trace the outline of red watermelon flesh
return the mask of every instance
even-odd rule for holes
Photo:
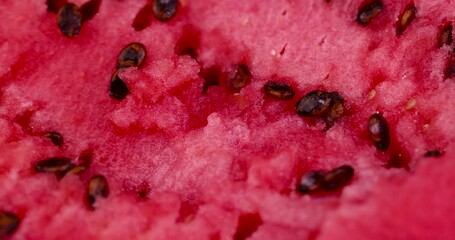
[[[45,1],[27,0],[4,0],[0,7],[2,22],[0,28],[0,211],[14,213],[20,220],[19,226],[7,236],[13,239],[350,239],[452,239],[455,232],[454,176],[455,164],[455,102],[451,100],[455,92],[453,43],[440,44],[442,26],[455,20],[454,3],[443,1],[384,1],[382,10],[367,26],[356,22],[359,8],[374,1],[307,0],[244,1],[180,0],[176,16],[166,23],[152,18],[150,25],[139,32],[131,24],[147,1],[102,1],[98,12],[91,20],[84,22],[78,37],[67,38],[58,29],[55,13],[48,12]],[[328,131],[323,132],[324,120],[299,116],[295,111],[295,103],[307,93],[317,89],[338,92],[345,101],[343,114]],[[306,195],[298,193],[295,187],[303,173],[314,170],[328,170],[347,164],[355,169],[354,177],[342,190]],[[123,101],[109,97],[109,82],[115,70],[118,53],[130,42],[140,42],[147,48],[147,56],[141,68],[129,68],[119,73],[131,92]],[[33,171],[33,163],[52,157],[69,157],[74,163],[91,162],[90,166],[79,174],[69,173],[59,180],[54,175]],[[367,134],[368,117],[379,111],[388,121],[392,142],[388,152],[378,151]],[[104,175],[109,185],[109,195],[96,201],[94,211],[86,204],[87,185],[93,175]],[[268,81],[286,82],[294,88],[296,95],[292,100],[280,100],[265,95],[263,88]],[[229,89],[228,77],[239,64],[247,66],[252,78],[237,94]],[[416,16],[397,37],[397,28],[410,4],[415,4]],[[59,148],[45,137],[50,130],[60,133],[65,141]],[[219,84],[207,87],[207,73],[210,69],[219,75]],[[439,150],[440,156],[425,156],[429,150]],[[387,168],[389,161],[398,161],[396,168]],[[80,6],[87,1],[74,0]]]

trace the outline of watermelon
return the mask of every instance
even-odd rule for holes
[[[272,0],[261,1],[169,0],[138,1],[128,0],[21,0],[3,0],[0,9],[0,136],[0,239],[359,239],[452,239],[455,232],[455,189],[452,185],[455,180],[455,100],[455,45],[452,39],[455,3],[449,1],[393,0]]]

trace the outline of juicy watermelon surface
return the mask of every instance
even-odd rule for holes
[[[49,13],[44,0],[3,0],[0,9],[0,178],[0,210],[14,213],[22,220],[10,239],[349,239],[452,239],[455,232],[455,187],[455,121],[455,80],[445,74],[454,46],[438,46],[439,27],[446,22],[455,20],[455,3],[447,1],[414,1],[417,11],[416,18],[400,36],[396,35],[396,21],[409,2],[384,0],[384,10],[367,27],[355,22],[361,1],[284,0],[250,1],[181,0],[175,17],[168,22],[153,21],[143,31],[135,31],[131,23],[146,1],[111,0],[102,2],[100,9],[94,18],[84,23],[79,36],[69,39],[58,30],[55,13]],[[345,112],[328,131],[322,132],[325,122],[296,115],[295,104],[303,95],[316,89],[339,92],[345,101]],[[346,163],[355,169],[355,176],[342,190],[328,193],[304,195],[297,192],[295,187],[303,173],[311,170],[335,168]],[[147,48],[147,56],[141,69],[133,67],[119,73],[131,92],[124,100],[117,100],[109,96],[109,82],[115,70],[118,53],[130,42],[141,42]],[[212,67],[227,75],[239,63],[248,65],[252,78],[237,94],[231,92],[223,76],[217,86],[210,86],[203,94],[203,72]],[[90,159],[91,166],[79,174],[69,173],[58,181],[54,174],[33,172],[33,163],[55,156],[70,158],[76,163]],[[388,120],[392,141],[389,152],[378,151],[367,135],[368,118],[378,111]],[[88,181],[95,173],[105,176],[109,184],[110,195],[96,202],[96,210],[89,209],[85,200]],[[279,100],[264,95],[263,86],[269,80],[288,82],[297,93],[293,100]],[[50,130],[62,133],[65,142],[59,148],[42,135]],[[436,149],[443,153],[437,157],[425,157],[425,152]],[[386,166],[392,160],[399,163],[391,168]],[[190,48],[193,56],[180,54]],[[86,1],[74,0],[79,6]]]

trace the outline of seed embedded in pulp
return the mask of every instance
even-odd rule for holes
[[[356,21],[361,24],[365,26],[369,24],[381,13],[383,9],[383,5],[382,1],[378,0],[367,0],[367,1],[363,3],[359,10]]]
[[[0,239],[6,239],[7,236],[10,235],[16,230],[20,223],[20,220],[18,216],[10,212],[2,211],[0,209]]]
[[[130,93],[128,88],[126,84],[118,75],[119,72],[117,70],[114,74],[110,83],[109,93],[111,97],[118,100],[122,100]]]
[[[264,85],[264,90],[267,95],[278,99],[292,99],[294,96],[294,91],[290,85],[286,83],[270,81]]]
[[[58,12],[57,16],[57,20],[58,26],[60,30],[65,36],[70,38],[79,35],[80,30],[82,25],[82,15],[80,10],[78,6],[72,3],[67,3],[66,5],[61,8]]]
[[[251,81],[251,74],[248,67],[243,64],[239,64],[241,65],[236,66],[233,71],[230,72],[228,79],[228,83],[232,92],[235,93],[239,93],[242,88]]]
[[[368,131],[370,138],[373,142],[378,150],[384,151],[387,150],[390,144],[389,128],[386,120],[381,114],[377,113],[372,115],[369,119],[368,124]]]
[[[324,189],[330,191],[336,190],[344,186],[351,180],[354,175],[354,170],[351,166],[347,165],[343,165],[325,174],[323,184]]]
[[[64,141],[62,135],[60,133],[52,131],[51,131],[44,133],[44,137],[48,138],[53,144],[59,147],[62,146]]]
[[[72,168],[73,166],[71,159],[64,157],[53,157],[51,158],[45,159],[37,162],[34,164],[34,168],[36,172],[66,172]]]
[[[134,67],[141,67],[143,64],[147,54],[145,46],[141,43],[135,42],[128,44],[119,54],[117,58],[117,69],[123,68]]]
[[[300,181],[297,186],[297,190],[301,193],[306,194],[319,190],[323,184],[324,179],[324,175],[322,172],[318,171],[309,171],[303,175]]]
[[[177,10],[178,0],[153,0],[153,13],[156,19],[160,21],[164,22],[168,21],[173,18]]]
[[[109,193],[109,187],[107,181],[105,177],[101,175],[94,175],[90,180],[88,186],[87,193],[87,197],[90,209],[95,209],[94,205],[97,199],[101,198],[105,198],[108,197]]]
[[[405,9],[398,19],[397,23],[396,24],[396,35],[398,36],[402,34],[405,31],[415,18],[416,16],[417,10],[415,6],[413,1],[411,1],[406,7]]]
[[[321,118],[325,121],[326,125],[323,130],[324,132],[330,129],[334,125],[335,121],[341,117],[344,112],[344,99],[340,96],[338,92],[328,92],[319,90],[315,90],[307,94],[296,103],[296,111],[300,116],[307,117],[317,117]]]
[[[438,157],[442,155],[442,152],[438,150],[431,150],[427,151],[424,155],[426,157]]]

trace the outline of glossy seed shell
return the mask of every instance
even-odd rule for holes
[[[324,181],[323,186],[325,190],[331,191],[339,189],[343,187],[351,180],[354,175],[354,170],[351,166],[347,165],[343,165],[343,166],[337,168],[327,173],[324,177]]]
[[[369,119],[368,124],[368,130],[369,136],[372,141],[375,145],[377,149],[383,151],[387,150],[390,144],[389,128],[386,119],[381,115],[377,113],[372,115]]]
[[[64,157],[54,157],[46,159],[37,162],[34,164],[34,168],[36,172],[65,172],[72,168],[73,164],[72,165],[71,159]]]
[[[117,66],[115,66],[119,69],[121,68],[136,67],[141,67],[143,64],[147,54],[145,46],[141,43],[135,42],[128,44],[119,54],[117,58]]]
[[[267,96],[274,97],[274,98],[286,100],[287,99],[292,99],[295,95],[294,91],[290,85],[286,83],[270,81],[264,85],[264,92],[265,92]]]
[[[110,191],[109,188],[108,183],[105,177],[101,175],[94,175],[90,180],[88,185],[87,194],[88,202],[91,209],[95,209],[94,205],[97,199],[100,198],[104,198],[108,197]]]
[[[153,0],[153,13],[156,19],[163,22],[166,22],[170,20],[175,16],[177,9],[178,4],[178,0]]]
[[[370,1],[363,3],[359,10],[356,21],[362,25],[366,26],[370,24],[375,18],[379,16],[383,9],[383,5],[382,1],[376,0],[371,1],[371,0]]]
[[[70,3],[68,3],[58,11],[57,18],[57,23],[60,30],[65,36],[71,38],[76,36],[79,35],[82,24],[82,15],[80,10],[78,6],[74,4]]]

